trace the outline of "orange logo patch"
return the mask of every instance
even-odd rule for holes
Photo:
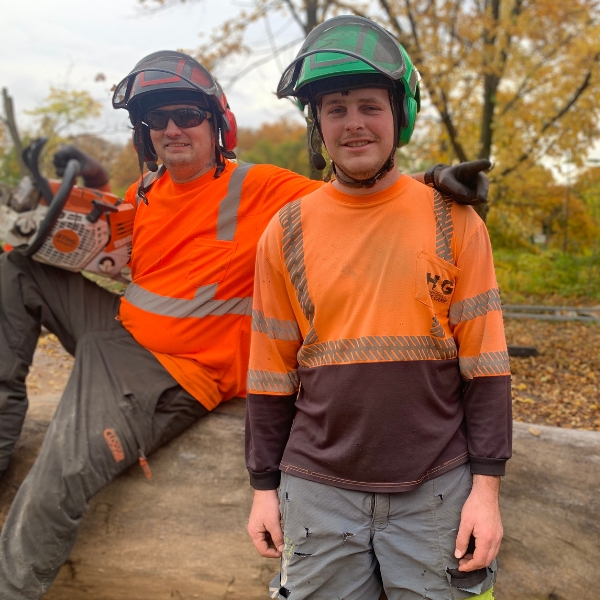
[[[105,429],[103,433],[104,438],[110,450],[115,462],[122,462],[125,458],[125,454],[123,448],[119,439],[116,433],[113,429]]]
[[[61,229],[55,233],[51,241],[58,252],[69,253],[77,249],[79,245],[80,239],[79,235],[70,229]]]

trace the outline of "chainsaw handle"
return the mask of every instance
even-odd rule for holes
[[[34,255],[41,247],[48,236],[51,232],[63,209],[79,174],[81,169],[80,162],[72,158],[66,165],[61,185],[50,202],[48,210],[43,220],[40,225],[38,232],[31,244],[25,248],[22,252],[25,256],[30,257]]]

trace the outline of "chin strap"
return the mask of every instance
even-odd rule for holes
[[[384,176],[394,168],[394,159],[396,151],[396,147],[394,147],[389,157],[373,177],[366,179],[356,179],[346,173],[338,166],[332,162],[333,171],[337,179],[347,187],[356,188],[371,188]]]

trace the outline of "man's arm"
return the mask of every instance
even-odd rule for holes
[[[246,465],[249,472],[251,485],[255,488],[253,505],[248,525],[248,532],[257,550],[262,556],[276,558],[280,556],[283,539],[280,523],[279,503],[276,490],[279,485],[280,473],[279,467],[296,413],[295,402],[298,390],[297,353],[302,343],[302,334],[288,295],[287,281],[281,261],[281,227],[276,216],[267,228],[258,245],[254,287],[252,332],[248,378],[248,392],[246,418]]]
[[[500,301],[494,270],[490,243],[485,225],[481,222],[461,241],[457,263],[460,270],[449,310],[449,320],[458,349],[459,364],[463,385],[463,399],[470,464],[473,481],[472,491],[464,505],[456,545],[456,556],[460,558],[459,571],[471,571],[488,566],[497,554],[502,536],[502,529],[498,500],[500,482],[499,477],[504,475],[506,461],[511,457],[512,426],[510,376]],[[473,225],[474,216],[469,209],[455,207],[452,212],[467,218],[467,223]],[[475,539],[474,555],[465,555],[471,534]]]

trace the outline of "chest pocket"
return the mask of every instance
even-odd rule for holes
[[[434,313],[438,314],[448,312],[456,284],[460,274],[460,269],[434,255],[425,252],[421,252],[417,260],[416,295],[416,299],[424,304],[433,308]]]
[[[196,287],[219,283],[224,279],[237,248],[237,242],[225,241],[200,238],[195,238],[188,262],[188,267],[186,279],[190,284]]]

